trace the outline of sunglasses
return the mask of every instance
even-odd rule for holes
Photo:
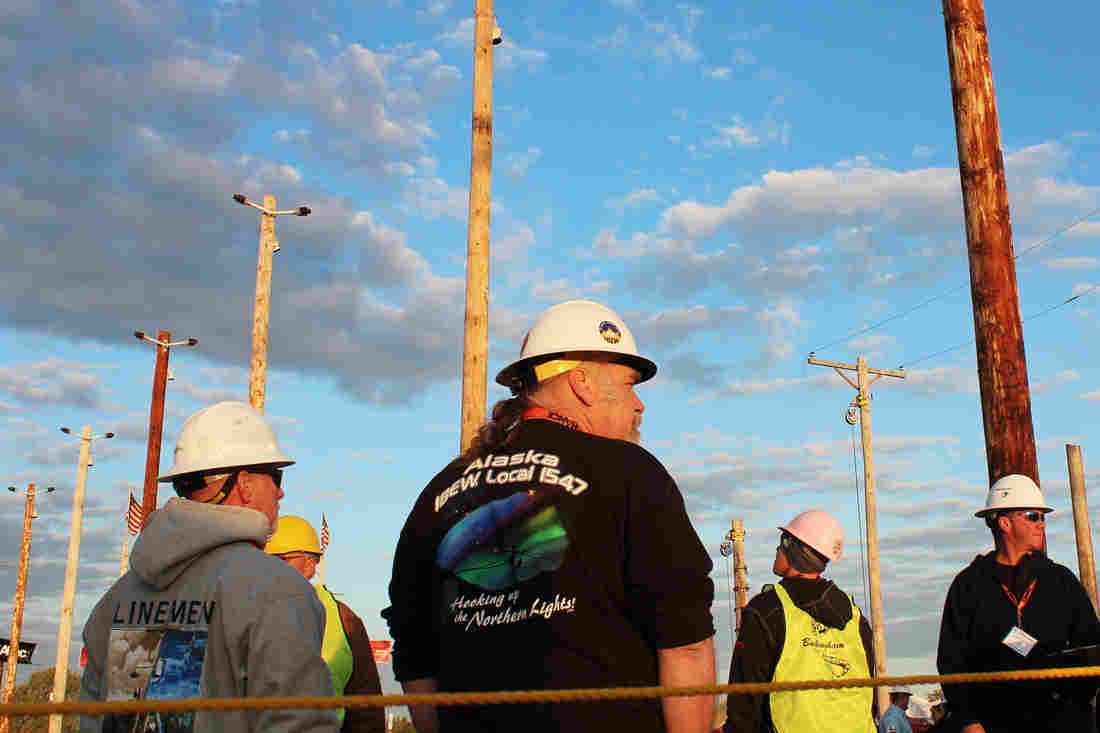
[[[1045,517],[1042,512],[1033,510],[1031,511],[1020,512],[1019,515],[1029,522],[1034,523],[1045,522]]]
[[[794,542],[795,538],[787,532],[782,532],[779,543],[779,547],[786,549],[790,547]]]

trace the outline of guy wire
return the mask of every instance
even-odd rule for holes
[[[861,501],[855,437],[855,425],[851,425],[850,429],[853,464],[853,473],[856,492],[857,512],[857,528],[859,536],[860,558],[860,570],[864,595],[864,603],[866,607],[869,603],[869,591],[865,555],[865,534],[863,526],[863,510]]]

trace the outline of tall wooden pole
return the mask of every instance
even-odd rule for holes
[[[256,278],[250,371],[249,400],[252,407],[262,414],[265,405],[268,338],[272,268],[273,256],[278,247],[275,231],[275,214],[262,213],[260,230]],[[273,213],[276,208],[276,197],[272,195],[265,195],[263,201],[264,208]]]
[[[812,352],[808,359],[808,363],[821,366],[830,366],[850,385],[858,390],[853,405],[859,409],[862,449],[864,462],[865,512],[868,584],[875,663],[874,677],[881,677],[887,675],[886,653],[878,545],[876,483],[871,428],[869,386],[882,377],[887,376],[905,379],[905,371],[869,368],[863,356],[858,357],[855,365],[817,359]],[[880,715],[889,705],[888,688],[877,686],[875,696]],[[857,381],[853,382],[844,371],[856,371]],[[868,374],[875,374],[873,378],[868,378]]]
[[[745,534],[743,520],[737,519],[732,521],[731,531],[730,535],[733,547],[734,569],[734,588],[736,596],[736,628],[739,632],[741,626],[743,609],[747,604],[747,569],[745,551]]]
[[[970,270],[978,370],[989,479],[991,484],[1007,474],[1025,474],[1039,483],[1013,248],[1009,207],[986,28],[983,0],[943,0],[947,45]]]
[[[68,674],[69,650],[71,637],[75,590],[82,531],[82,518],[85,500],[86,484],[92,438],[91,427],[84,426],[81,433],[81,439],[76,486],[74,494],[69,547],[63,596],[61,617],[59,626],[52,701],[63,702],[65,698]],[[62,727],[63,715],[50,715],[48,729],[49,733],[60,733]]]
[[[488,334],[488,299],[490,252],[490,188],[492,149],[493,0],[475,0],[475,13],[471,174],[470,179],[465,319],[460,448],[466,450],[486,416],[486,398]]]
[[[887,675],[886,653],[878,545],[876,478],[872,439],[868,391],[868,376],[866,358],[860,355],[857,360],[857,378],[858,392],[856,403],[860,411],[861,440],[864,463],[865,509],[866,541],[870,596],[869,602],[871,609],[876,678]],[[884,711],[890,706],[887,687],[877,687],[876,691],[877,707],[878,711]]]
[[[1100,614],[1093,549],[1086,490],[1084,476],[1083,460],[1080,446],[1067,444],[1066,449],[1079,567],[1079,577],[1093,605],[1095,611]]]
[[[129,549],[128,540],[123,540],[120,561],[119,577],[122,577],[126,572],[128,568],[128,551]]]
[[[170,348],[170,331],[160,330],[157,337],[157,349],[151,402],[146,465],[143,492],[142,510],[144,527],[151,513],[157,508],[157,478],[159,471],[168,365]]]
[[[35,494],[35,485],[31,482],[26,491],[25,509],[19,569],[13,607],[8,658],[6,666],[2,700],[4,704],[9,704],[14,691],[19,652],[19,645],[25,597],[31,535],[31,525],[34,514]],[[0,720],[0,733],[7,733],[10,729],[10,718],[4,715]]]

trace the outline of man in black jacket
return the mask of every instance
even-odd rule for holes
[[[1037,485],[1027,476],[1012,474],[995,482],[989,492],[985,507],[976,514],[992,529],[996,550],[978,557],[953,580],[946,599],[941,626],[937,663],[940,674],[1060,667],[1072,662],[1065,650],[1100,642],[1100,623],[1080,582],[1069,569],[1048,559],[1045,554],[1045,514],[1053,510],[1047,506]],[[1098,688],[1095,679],[1082,678],[1057,681],[1041,680],[944,686],[944,692],[965,733],[1064,731],[1096,731],[1088,704]]]
[[[730,669],[729,683],[782,681],[798,679],[849,679],[870,677],[874,667],[871,627],[847,594],[821,575],[829,561],[839,559],[843,546],[843,528],[833,516],[819,509],[801,513],[782,530],[772,571],[782,578],[778,586],[767,586],[745,606]],[[873,733],[873,688],[848,688],[833,690],[812,690],[752,695],[728,695],[726,704],[727,718],[723,733],[770,733],[774,731]]]

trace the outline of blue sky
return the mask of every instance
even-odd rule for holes
[[[119,434],[93,447],[74,634],[117,572],[127,489],[140,493],[154,354],[132,331],[198,337],[199,347],[173,350],[165,433],[166,462],[183,418],[213,401],[246,398],[258,213],[234,204],[231,194],[277,195],[280,208],[310,205],[312,217],[280,217],[273,283],[267,411],[296,466],[287,473],[285,510],[333,528],[325,579],[381,639],[392,549],[412,500],[458,448],[472,69],[472,4],[449,2],[287,2],[106,0],[95,9],[0,1],[1,120],[0,237],[8,265],[0,271],[0,415],[8,485],[55,485],[35,524],[24,639],[40,642],[36,663],[53,664],[78,442],[56,430],[61,425]],[[619,310],[661,372],[639,392],[647,406],[642,441],[677,477],[696,528],[715,558],[718,672],[725,678],[731,646],[725,561],[717,551],[732,518],[746,521],[752,592],[769,581],[777,527],[805,508],[828,507],[847,525],[848,553],[829,573],[864,607],[852,431],[842,418],[853,391],[829,370],[806,365],[806,355],[891,368],[906,365],[909,378],[876,383],[872,401],[889,671],[931,673],[942,601],[953,574],[990,543],[978,519],[986,478],[963,224],[943,24],[937,3],[885,9],[869,2],[800,7],[796,15],[767,4],[599,2],[496,3],[504,40],[495,52],[489,377],[512,358],[537,313],[564,298],[591,297]],[[1055,15],[1033,4],[1006,0],[988,9],[989,34],[1006,166],[1042,486],[1055,509],[1048,528],[1052,557],[1076,570],[1064,445],[1082,445],[1089,485],[1100,479],[1100,379],[1097,318],[1100,170],[1095,3],[1071,1]],[[11,494],[0,507],[7,558],[17,558],[22,502]],[[0,587],[14,589],[16,559],[0,563]],[[859,331],[934,298],[933,303],[864,333]],[[489,404],[507,395],[491,383]]]

